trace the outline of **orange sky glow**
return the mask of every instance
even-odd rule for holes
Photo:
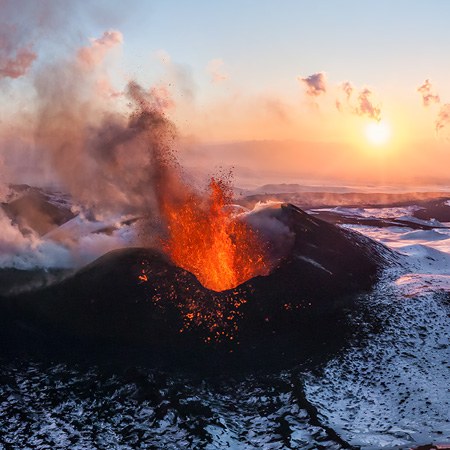
[[[130,80],[135,80],[154,96],[177,128],[179,151],[185,165],[195,170],[211,173],[219,167],[234,167],[237,183],[293,180],[300,183],[307,181],[383,184],[447,184],[449,162],[450,90],[446,83],[447,63],[427,50],[431,48],[442,53],[450,46],[446,34],[445,13],[449,7],[443,2],[433,11],[420,4],[400,1],[394,7],[389,1],[372,5],[370,14],[356,2],[335,5],[307,6],[306,2],[293,2],[290,10],[280,9],[274,1],[261,4],[261,15],[248,5],[237,7],[241,14],[236,19],[232,5],[211,10],[195,2],[188,8],[172,2],[155,2],[152,9],[144,2],[138,2],[125,14],[120,4],[99,1],[93,18],[69,21],[69,14],[56,14],[43,24],[38,7],[29,1],[21,17],[5,3],[5,15],[14,26],[0,35],[0,172],[5,180],[11,180],[11,174],[24,174],[42,165],[39,156],[42,150],[36,143],[43,104],[48,101],[44,78],[60,88],[57,98],[73,95],[74,116],[84,115],[97,124],[112,111],[126,115],[129,111],[123,89]],[[423,18],[433,19],[434,27],[428,34],[416,37],[410,24],[419,24]],[[343,23],[335,24],[327,19],[337,7]],[[73,2],[72,13],[85,14],[82,3]],[[171,30],[176,28],[185,39],[175,39]],[[234,17],[234,32],[227,25],[229,17]],[[198,28],[209,19],[211,28]],[[173,18],[174,7],[180,14]]]

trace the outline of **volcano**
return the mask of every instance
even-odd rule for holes
[[[161,252],[143,248],[129,248],[112,251],[60,281],[47,286],[14,295],[10,294],[1,296],[1,343],[7,352],[28,351],[41,347],[47,350],[75,342],[92,345],[122,346],[137,349],[151,359],[162,357],[174,360],[189,359],[191,355],[232,354],[255,360],[262,356],[277,358],[293,352],[306,357],[320,349],[330,349],[339,344],[349,331],[345,326],[345,310],[354,305],[357,294],[371,288],[384,266],[395,258],[387,248],[359,234],[323,221],[290,204],[281,204],[275,209],[280,220],[294,236],[291,248],[269,275],[254,277],[234,289],[218,292],[205,288],[193,274],[175,265]],[[21,271],[4,271],[2,279],[12,286],[23,279]],[[4,287],[3,292],[15,292]]]

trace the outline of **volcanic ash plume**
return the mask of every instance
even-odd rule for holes
[[[98,251],[122,244],[154,245],[166,253],[175,264],[191,272],[208,288],[219,291],[230,289],[257,275],[268,274],[269,265],[264,245],[257,232],[234,213],[232,206],[232,191],[227,176],[212,178],[205,189],[198,189],[188,183],[176,157],[176,128],[164,112],[174,104],[167,89],[162,84],[147,90],[131,80],[124,91],[113,95],[114,89],[108,77],[107,65],[123,41],[120,31],[109,30],[99,38],[91,40],[89,45],[78,50],[74,57],[42,69],[36,74],[35,85],[38,102],[34,143],[52,182],[68,193],[79,209],[75,218],[55,229],[50,226],[41,227],[34,219],[34,229],[27,223],[18,226],[12,222],[17,220],[10,207],[10,217],[2,217],[1,227],[9,227],[17,245],[9,253],[19,250],[20,254],[29,255],[28,249],[45,252],[48,248],[54,256],[42,266],[57,266],[54,260],[59,258],[61,267],[70,266],[76,247],[84,243]],[[136,219],[140,225],[132,243],[126,230]],[[104,243],[98,236],[105,236],[103,230],[113,230]],[[89,228],[97,235],[86,233]]]
[[[63,184],[75,201],[97,214],[140,214],[155,208],[158,185],[167,171],[161,164],[162,155],[169,159],[176,131],[172,123],[164,117],[163,108],[171,102],[162,98],[165,93],[160,89],[145,90],[134,82],[128,84],[123,95],[129,102],[130,114],[125,114],[127,106],[113,103],[122,96],[104,96],[104,86],[99,90],[98,79],[105,80],[106,74],[101,62],[121,43],[122,38],[120,32],[108,31],[100,39],[92,40],[91,45],[78,51],[76,59],[44,70],[37,75],[36,86],[40,103],[35,141],[57,184]]]

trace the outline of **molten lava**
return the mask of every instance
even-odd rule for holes
[[[193,192],[187,193],[183,199],[176,202],[169,198],[163,199],[162,206],[163,214],[167,223],[169,237],[164,244],[165,250],[175,264],[193,273],[206,288],[216,291],[221,291],[233,288],[255,276],[268,274],[269,268],[263,243],[257,234],[250,226],[236,218],[230,207],[232,200],[232,191],[229,183],[223,179],[212,178],[208,187],[207,195],[203,196]]]

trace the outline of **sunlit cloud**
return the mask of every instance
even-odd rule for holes
[[[90,46],[84,47],[79,50],[77,55],[79,63],[86,69],[90,70],[101,64],[110,50],[123,43],[123,37],[121,32],[116,30],[109,30],[104,32],[100,38],[92,39]]]
[[[441,105],[441,101],[440,97],[435,90],[429,79],[426,79],[422,85],[416,90],[421,94],[424,107],[428,107],[434,104],[440,105],[440,108],[437,114],[435,121],[435,131],[437,136],[443,136],[444,130],[450,123],[450,104],[446,103]]]
[[[323,72],[318,72],[304,78],[298,76],[298,80],[303,83],[304,83],[305,87],[305,91],[308,96],[315,97],[326,93],[327,89],[326,74]]]
[[[15,26],[0,23],[0,78],[7,78],[16,79],[26,74],[37,57],[37,54],[31,49],[31,45],[28,43],[23,43],[23,39],[21,31]]]
[[[438,115],[435,122],[435,126],[436,134],[438,135],[442,134],[442,132],[450,123],[450,104],[447,103],[442,105],[438,113]]]
[[[440,103],[440,99],[439,95],[433,92],[433,87],[429,79],[426,79],[422,85],[418,87],[417,91],[422,95],[423,104],[424,106],[428,106],[432,104]]]
[[[373,93],[370,89],[366,87],[359,90],[355,89],[350,82],[346,81],[340,85],[339,89],[344,95],[344,99],[336,99],[336,108],[341,112],[347,111],[358,116],[365,117],[378,122],[381,120],[381,108],[373,99]]]

